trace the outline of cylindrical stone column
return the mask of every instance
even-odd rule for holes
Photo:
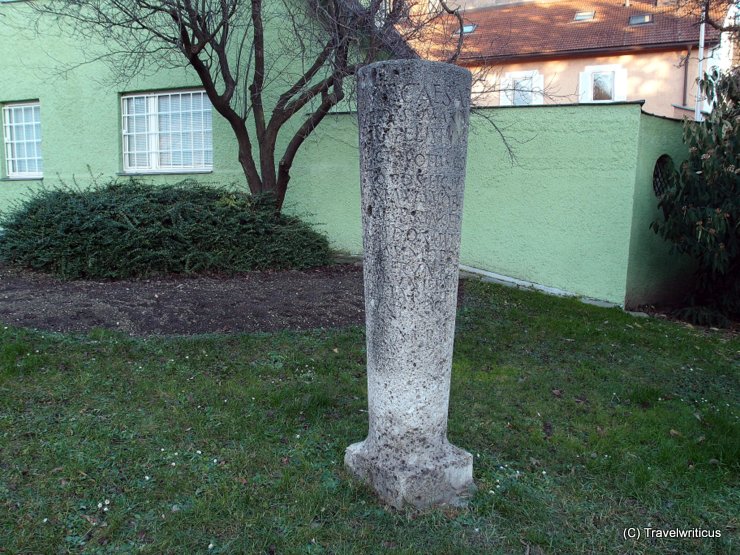
[[[446,436],[458,281],[458,267],[471,87],[471,72],[453,65],[419,60],[395,60],[371,64],[358,71],[358,95],[366,315],[369,433],[365,441],[348,446],[344,463],[352,474],[371,485],[385,502],[398,508],[406,503],[419,507],[445,503],[459,504],[473,488],[471,454],[448,443]]]

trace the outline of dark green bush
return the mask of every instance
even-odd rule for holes
[[[231,273],[267,269],[304,268],[326,264],[331,260],[327,239],[296,217],[276,214],[269,198],[257,198],[233,191],[187,182],[169,186],[154,186],[134,181],[113,183],[84,190],[43,190],[0,218],[0,226],[6,231],[0,240],[0,260],[69,278],[115,278],[139,277],[168,273],[226,272]]]
[[[702,91],[713,104],[713,109],[703,122],[686,122],[684,130],[684,140],[689,148],[689,158],[675,175],[658,203],[666,216],[651,223],[653,230],[672,244],[674,250],[692,256],[697,263],[694,286],[679,315],[700,324],[727,325],[730,319],[740,319],[740,68],[722,75],[715,70],[700,83]]]

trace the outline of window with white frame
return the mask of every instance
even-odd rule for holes
[[[608,102],[623,101],[627,99],[626,89],[627,87],[627,72],[619,65],[601,65],[597,66],[587,66],[584,71],[580,73],[579,84],[579,96],[580,102]]]
[[[544,77],[536,70],[511,72],[505,74],[501,84],[500,101],[500,106],[514,106],[537,105],[543,104],[544,90]]]
[[[210,171],[213,166],[212,139],[212,106],[204,91],[174,91],[170,92],[124,95],[122,99],[123,170],[128,173],[145,173],[197,171]]]
[[[4,149],[6,174],[8,178],[41,178],[43,174],[43,162],[41,148],[40,103],[36,102],[5,104],[2,109]]]

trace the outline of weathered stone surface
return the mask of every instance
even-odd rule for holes
[[[344,461],[351,473],[370,484],[384,501],[398,508],[406,503],[419,507],[442,503],[461,503],[472,488],[472,455],[448,443],[446,436],[457,288],[460,236],[470,100],[471,75],[467,70],[452,65],[416,60],[378,62],[362,69],[358,75],[358,106],[359,110],[368,370],[369,432],[365,441],[349,446]]]

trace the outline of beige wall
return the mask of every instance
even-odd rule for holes
[[[589,65],[620,65],[627,72],[626,101],[645,100],[644,110],[651,114],[680,118],[693,113],[675,109],[673,105],[682,105],[684,101],[684,68],[682,64],[688,52],[685,51],[647,52],[621,55],[549,60],[536,60],[518,63],[508,63],[491,68],[469,67],[479,77],[475,87],[478,93],[476,103],[491,106],[500,106],[499,90],[506,73],[537,70],[543,77],[545,93],[544,104],[578,103],[579,99],[578,89],[579,75]],[[693,49],[689,65],[687,104],[693,108],[695,100],[697,69],[696,49]]]

